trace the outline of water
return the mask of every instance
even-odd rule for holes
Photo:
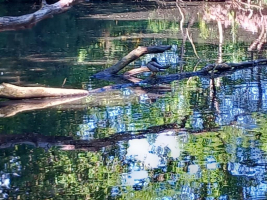
[[[85,98],[53,106],[39,106],[49,102],[55,104],[60,100],[47,100],[0,101],[0,198],[7,199],[152,199],[160,200],[189,199],[266,199],[266,150],[266,133],[267,87],[265,66],[259,66],[230,73],[215,79],[216,95],[210,88],[210,80],[204,77],[193,77],[158,86],[145,86],[141,88],[126,88],[90,95]],[[157,57],[160,63],[171,65],[170,69],[160,75],[164,75],[200,69],[208,63],[219,61],[236,62],[247,61],[253,59],[266,58],[266,24],[264,10],[260,13],[257,5],[250,7],[239,2],[229,3],[184,2],[180,4],[184,17],[184,21],[175,2],[163,2],[159,4],[153,1],[144,2],[94,2],[77,5],[65,13],[43,20],[30,29],[14,31],[0,32],[0,81],[25,86],[38,86],[61,87],[66,77],[64,88],[81,88],[89,90],[126,82],[118,78],[103,80],[94,78],[94,74],[110,66],[139,45],[172,45],[172,49],[162,54],[146,55],[130,64],[127,70],[145,65],[153,56]],[[1,15],[26,14],[31,4],[12,6],[7,3],[1,3]],[[185,37],[187,29],[194,45]],[[222,35],[219,34],[220,26],[217,19],[221,19]],[[146,78],[151,74],[145,73],[137,78]]]

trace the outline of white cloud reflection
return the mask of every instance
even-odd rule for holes
[[[148,139],[136,139],[129,141],[129,146],[127,150],[127,154],[126,157],[129,158],[133,158],[143,163],[145,167],[152,168],[162,167],[162,163],[161,162],[162,158],[161,154],[164,153],[164,149],[168,149],[169,151],[169,156],[175,159],[179,157],[180,156],[180,152],[179,143],[177,137],[178,136],[175,136],[159,135],[156,140],[153,144],[149,144],[147,140]]]

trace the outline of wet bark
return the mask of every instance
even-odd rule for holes
[[[81,0],[61,0],[53,4],[49,5],[47,4],[45,0],[43,0],[41,9],[33,13],[15,17],[11,16],[0,17],[0,31],[15,30],[30,28],[40,21],[53,16],[53,15],[61,13],[69,9],[75,3],[77,3]]]
[[[118,62],[114,65],[103,71],[99,72],[95,75],[96,77],[111,76],[116,74],[121,70],[127,66],[128,64],[142,56],[146,54],[157,53],[162,53],[167,50],[169,50],[171,49],[171,45],[160,45],[162,46],[158,46],[142,47],[140,46],[132,51]]]

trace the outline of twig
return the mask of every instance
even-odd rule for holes
[[[67,78],[65,78],[62,84],[62,87],[65,85]]]
[[[186,29],[186,33],[189,40],[193,48],[195,54],[198,59],[200,59],[197,53],[194,43],[192,39],[189,35],[189,32],[187,27]]]
[[[218,59],[218,63],[222,63],[222,52],[223,38],[223,33],[222,24],[220,20],[218,20],[217,26],[218,24],[219,38],[219,48]]]
[[[179,4],[179,0],[176,0],[176,5],[179,10],[180,14],[182,18],[180,22],[180,26],[181,34],[184,35],[183,28],[184,21],[185,19],[184,14]]]
[[[194,67],[193,72],[195,72],[197,67],[200,62],[200,59]],[[187,86],[191,80],[193,77],[190,77],[187,82]]]

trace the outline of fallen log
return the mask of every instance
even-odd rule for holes
[[[61,13],[69,9],[75,3],[77,3],[81,0],[61,0],[51,5],[47,4],[45,0],[42,0],[42,8],[37,11],[33,13],[15,17],[11,16],[0,17],[0,31],[4,31],[15,30],[30,28],[40,21],[53,16],[53,15]]]
[[[15,99],[21,99],[38,98],[53,97],[57,97],[82,96],[86,96],[90,93],[86,90],[78,89],[72,89],[56,88],[36,87],[21,87],[6,83],[2,83],[0,86],[0,98]]]
[[[142,56],[142,55],[154,53],[162,53],[167,50],[169,50],[171,49],[171,45],[162,45],[158,46],[142,47],[140,46],[132,51],[118,62],[114,65],[108,68],[103,71],[99,72],[95,75],[96,77],[111,76],[116,74],[130,63],[135,60]]]
[[[208,64],[201,69],[197,71],[193,72],[185,72],[174,74],[165,75],[161,76],[149,77],[146,79],[139,82],[136,82],[135,78],[132,82],[133,83],[120,84],[109,86],[104,87],[102,88],[96,89],[92,92],[101,92],[110,91],[115,89],[119,89],[127,87],[134,87],[141,86],[145,83],[146,84],[154,85],[159,84],[168,84],[174,81],[192,77],[196,76],[200,77],[211,78],[215,78],[225,76],[233,73],[239,70],[250,68],[258,66],[262,66],[267,65],[267,59],[258,59],[260,60],[249,61],[238,63],[232,63],[212,64]],[[146,67],[142,67],[125,72],[123,76],[121,76],[121,79],[126,79],[130,81],[131,81],[131,78],[140,73],[146,72]],[[118,79],[118,76],[115,77]]]

